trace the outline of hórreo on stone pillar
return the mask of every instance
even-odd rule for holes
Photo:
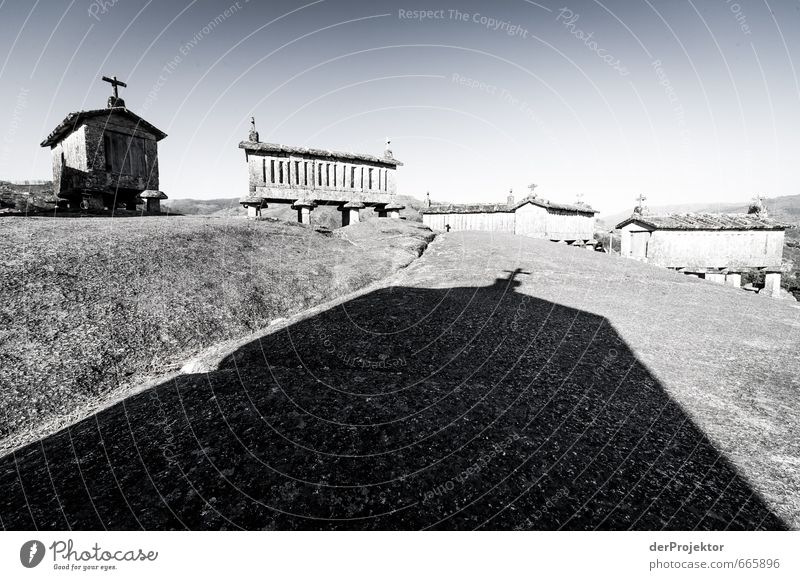
[[[246,209],[248,218],[254,219],[261,216],[261,210],[267,207],[267,205],[262,197],[258,196],[247,196],[240,201],[240,205]]]
[[[727,273],[725,280],[725,284],[737,288],[741,288],[741,273]]]
[[[780,292],[781,272],[766,272],[765,277],[765,283],[764,292],[768,295],[774,298],[780,298]]]
[[[297,209],[298,223],[311,225],[311,213],[317,204],[313,200],[299,199],[294,202],[292,209]]]
[[[388,217],[396,219],[400,219],[400,211],[406,207],[404,205],[394,202],[385,205],[385,210],[388,215]]]
[[[366,207],[363,203],[356,201],[352,201],[341,205],[338,209],[342,214],[342,228],[353,223],[358,223],[360,220],[360,210]]]
[[[163,192],[155,190],[145,190],[138,196],[146,202],[146,211],[149,213],[160,213],[160,200],[167,199],[169,198]]]

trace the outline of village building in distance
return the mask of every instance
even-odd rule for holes
[[[109,210],[119,207],[135,211],[138,203],[146,203],[147,212],[160,212],[160,200],[168,198],[159,189],[158,142],[165,138],[166,134],[126,108],[124,100],[118,96],[118,86],[128,86],[115,78],[103,77],[103,80],[112,84],[114,93],[108,100],[107,108],[70,113],[40,145],[52,150],[54,194],[67,201],[67,207],[88,210]]]
[[[765,273],[765,292],[774,297],[779,297],[785,225],[768,218],[760,200],[754,201],[747,214],[724,214],[692,213],[661,215],[649,215],[643,205],[644,198],[640,195],[639,203],[631,216],[615,226],[621,231],[621,256],[676,270],[686,274],[737,287],[741,287],[741,277],[744,272],[756,270]]]
[[[574,204],[555,203],[537,196],[533,191],[536,186],[531,185],[531,194],[516,203],[510,194],[506,204],[458,204],[432,205],[428,200],[428,206],[421,210],[424,224],[434,230],[449,231],[475,230],[480,231],[507,232],[525,236],[572,244],[585,244],[593,242],[596,210],[581,202]]]
[[[398,218],[404,206],[395,200],[396,186],[395,170],[403,164],[394,158],[388,142],[382,156],[297,147],[261,142],[255,127],[255,120],[251,118],[251,128],[247,141],[240,142],[239,147],[244,150],[249,174],[249,194],[239,202],[247,209],[249,217],[256,218],[269,203],[290,204],[297,210],[299,223],[310,223],[312,210],[319,204],[335,204],[342,213],[342,226],[360,221],[361,212],[370,208],[380,216]]]

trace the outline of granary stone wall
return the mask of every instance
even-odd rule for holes
[[[526,204],[516,209],[514,214],[515,218],[514,233],[528,237],[541,238],[546,238],[547,234],[548,220],[548,209],[531,204]]]
[[[515,224],[514,212],[507,212],[450,213],[446,214],[423,214],[423,223],[434,230],[445,231],[449,225],[451,231],[477,230],[481,231],[514,232]]]
[[[757,230],[687,231],[655,230],[650,236],[647,254],[647,261],[653,264],[671,268],[709,269],[714,268],[780,268],[783,254],[784,232],[780,230]]]
[[[784,230],[653,230],[636,223],[630,223],[621,228],[621,255],[664,267],[680,269],[685,268],[698,271],[723,268],[734,269],[763,268],[777,269],[781,266],[784,238]]]
[[[272,151],[269,145],[245,142],[240,145],[246,151],[250,193],[271,201],[292,201],[296,199],[312,199],[320,201],[360,201],[370,203],[389,203],[397,190],[395,175],[396,164],[391,160],[383,161],[376,157],[341,154],[303,149],[299,151],[275,145]]]
[[[591,240],[594,235],[594,212],[581,213],[572,210],[521,202],[517,207],[511,206],[504,212],[505,206],[489,211],[477,211],[474,206],[446,206],[423,212],[423,223],[436,230],[445,231],[448,225],[451,231],[469,230],[484,231],[504,231],[530,237],[559,241],[563,240],[570,242]]]
[[[119,189],[131,192],[159,189],[158,148],[156,138],[126,117],[112,114],[89,119],[52,148],[54,187],[56,193],[63,196],[83,192],[96,192],[112,195]],[[114,152],[108,151],[109,147],[114,148]]]
[[[117,188],[139,191],[159,189],[158,146],[154,136],[140,128],[131,120],[116,114],[109,117],[97,117],[87,121],[87,147],[89,152],[90,174],[86,189],[112,192]],[[116,151],[107,151],[110,146]]]
[[[58,194],[80,188],[84,182],[88,169],[87,150],[86,127],[82,126],[52,148],[53,182],[54,193]]]
[[[585,241],[593,239],[594,233],[594,216],[585,215],[558,209],[547,209],[547,218],[546,237],[551,240],[564,240],[568,241],[581,240]]]
[[[272,153],[264,154],[248,150],[247,155],[250,193],[270,201],[304,199],[315,199],[375,202],[389,202],[396,191],[395,166],[372,162],[303,155]]]

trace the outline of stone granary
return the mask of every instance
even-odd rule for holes
[[[450,231],[471,230],[509,232],[526,236],[570,243],[585,243],[593,241],[596,210],[583,203],[571,204],[554,203],[531,194],[517,203],[510,195],[506,204],[463,204],[431,205],[421,210],[424,224],[435,230]]]
[[[249,195],[241,199],[240,204],[247,209],[249,217],[257,217],[269,203],[290,204],[297,210],[299,223],[310,223],[313,210],[319,204],[335,204],[342,213],[342,226],[361,220],[361,212],[371,208],[381,217],[399,217],[399,211],[405,207],[395,200],[396,189],[395,170],[403,164],[394,158],[388,142],[382,156],[297,147],[261,142],[253,118],[248,140],[240,143],[239,147],[244,150],[249,172]]]
[[[147,211],[157,212],[160,208],[160,199],[166,199],[166,195],[159,191],[158,142],[167,137],[165,133],[126,108],[124,100],[118,96],[118,86],[127,86],[123,82],[103,76],[103,80],[112,83],[114,94],[108,99],[107,108],[70,113],[40,145],[52,150],[54,192],[59,198],[67,200],[68,207],[80,207],[85,210],[108,210],[118,207],[134,210],[145,199]]]
[[[759,271],[765,273],[765,291],[775,297],[779,296],[785,226],[769,218],[758,200],[747,214],[724,214],[690,213],[662,215],[649,215],[640,204],[631,216],[616,226],[621,232],[621,256],[672,269],[719,283],[740,287],[742,272]]]

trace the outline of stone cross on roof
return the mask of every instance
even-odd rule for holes
[[[534,191],[537,186],[538,188],[538,185],[533,183],[527,186],[529,187],[531,194],[530,192],[531,197],[536,197],[535,191]]]
[[[107,77],[103,75],[102,80],[111,84],[113,88],[114,96],[115,100],[119,99],[118,90],[119,86],[123,87],[127,87],[127,84],[125,82],[118,80],[116,76],[112,78]]]
[[[637,198],[636,197],[637,204],[634,208],[633,213],[635,215],[643,215],[645,208],[644,203],[647,198],[643,194],[639,194]]]
[[[753,196],[753,198],[748,208],[747,214],[752,214],[759,215],[765,217],[767,216],[767,212],[766,208],[764,204],[764,196],[760,195]]]
[[[123,99],[119,97],[118,92],[118,87],[127,87],[127,84],[125,82],[118,80],[116,76],[112,78],[107,77],[103,75],[102,80],[111,84],[113,88],[113,96],[109,97],[107,104],[108,108],[120,107],[125,108],[125,103]]]

